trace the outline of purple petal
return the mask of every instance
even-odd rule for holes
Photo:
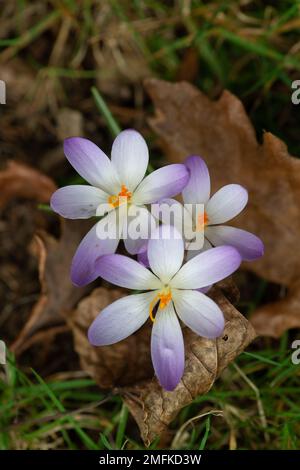
[[[239,185],[235,184],[230,184],[223,187],[214,194],[208,202],[205,209],[208,217],[208,224],[218,224],[223,223],[235,217],[243,210],[246,205],[248,201],[248,193],[246,189]]]
[[[206,204],[209,199],[210,195],[210,177],[208,169],[206,164],[202,158],[198,156],[191,156],[186,159],[185,164],[190,172],[190,178],[188,183],[182,192],[184,203],[199,204]]]
[[[64,151],[67,158],[70,163],[82,177],[92,185],[100,188],[110,194],[117,194],[120,190],[121,185],[116,171],[110,160],[100,148],[88,139],[77,137],[73,137],[65,140],[64,143]]]
[[[83,239],[77,249],[72,261],[71,270],[71,278],[73,283],[79,287],[86,285],[95,280],[98,276],[97,269],[96,269],[98,260],[101,256],[113,253],[116,251],[119,241],[118,239],[99,239],[97,233],[99,228],[99,224],[104,224],[109,216],[106,216],[91,229]]]
[[[150,239],[148,243],[148,257],[150,266],[152,270],[164,284],[167,284],[174,275],[180,268],[182,264],[184,255],[184,243],[181,236],[174,227],[166,225],[161,225],[153,234],[153,238]]]
[[[201,292],[193,290],[178,290],[174,289],[172,292],[176,311],[181,320],[191,329],[197,334],[204,337],[213,339],[220,336],[224,329],[224,319],[223,314],[218,305],[212,300]]]
[[[159,169],[153,172],[144,179],[137,188],[133,197],[134,202],[138,204],[148,204],[153,203],[165,198],[172,197],[180,193],[186,185],[189,179],[189,172],[184,164],[172,164]]]
[[[171,302],[166,308],[157,312],[153,326],[151,340],[151,355],[155,373],[161,385],[166,391],[173,391],[181,379],[184,371],[184,344],[183,337],[180,325]]]
[[[206,228],[206,235],[209,239],[213,245],[217,246],[222,245],[230,245],[236,248],[239,252],[243,260],[250,261],[260,258],[264,253],[264,247],[263,243],[260,238],[249,232],[244,230],[239,229],[229,226],[214,226]]]
[[[130,129],[121,132],[114,141],[111,154],[112,161],[118,173],[121,184],[125,184],[130,191],[133,191],[141,181],[145,175],[149,160],[149,154],[147,145],[141,134],[134,130]]]
[[[122,287],[139,290],[158,289],[161,287],[161,283],[157,277],[149,270],[136,261],[128,257],[118,254],[102,256],[97,263],[97,272],[100,277],[113,284]]]
[[[234,272],[240,265],[241,261],[241,257],[237,250],[230,246],[221,246],[206,251],[198,255],[190,260],[185,264],[181,268],[171,281],[171,286],[180,289],[198,289],[215,283],[225,278]]]
[[[142,294],[130,295],[117,300],[102,310],[102,311],[96,318],[88,330],[88,338],[90,343],[95,346],[103,346],[113,344],[126,338],[136,331],[147,321],[149,314],[149,305],[153,297],[153,293],[144,293]]]
[[[57,213],[66,218],[73,219],[85,219],[96,215],[97,207],[102,203],[107,203],[108,194],[101,190],[92,186],[78,185],[71,185],[59,189],[52,195],[50,203],[52,209]]]
[[[139,263],[143,265],[144,267],[148,268],[150,267],[147,250],[148,244],[148,243],[142,247],[140,251],[137,255],[137,259]]]
[[[208,293],[212,286],[213,285],[211,285],[201,288],[200,288],[196,290],[204,294]]]

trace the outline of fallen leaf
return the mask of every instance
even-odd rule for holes
[[[299,328],[300,304],[300,284],[295,283],[283,299],[263,306],[258,308],[255,313],[251,318],[251,322],[255,329],[260,335],[271,336],[277,338],[281,336],[284,331],[294,328]]]
[[[249,203],[246,210],[235,219],[232,224],[250,231],[259,236],[265,244],[265,255],[259,260],[252,263],[243,263],[245,268],[270,281],[288,287],[290,292],[288,298],[260,308],[253,316],[252,320],[258,333],[278,337],[288,328],[300,326],[300,257],[295,255],[300,233],[300,160],[289,155],[286,145],[277,137],[268,132],[264,132],[262,144],[258,143],[254,129],[239,99],[225,90],[218,101],[212,101],[194,86],[184,82],[174,84],[150,78],[145,85],[155,105],[156,113],[149,123],[157,134],[168,158],[173,162],[183,161],[188,155],[202,155],[210,168],[213,192],[228,183],[240,183],[249,190]],[[271,326],[272,313],[274,311],[276,327]]]
[[[152,324],[149,320],[142,328],[133,335],[115,345],[97,348],[90,345],[87,338],[87,329],[99,312],[107,305],[127,293],[120,289],[109,289],[101,287],[95,290],[91,295],[80,302],[77,308],[68,317],[67,321],[74,335],[75,348],[80,357],[82,367],[94,378],[101,388],[114,388],[115,392],[121,394],[138,424],[144,441],[148,445],[157,436],[164,436],[169,433],[168,426],[182,408],[192,402],[196,396],[207,393],[224,368],[254,339],[255,335],[254,329],[246,319],[240,314],[224,296],[219,288],[212,288],[210,294],[219,305],[223,312],[226,319],[226,324],[223,337],[216,340],[209,340],[198,336],[188,329],[184,328],[186,355],[185,374],[174,392],[167,392],[162,389],[155,378],[150,355],[150,337]],[[223,289],[229,292],[231,288],[231,284],[222,283]],[[236,298],[236,290],[231,294]]]
[[[40,231],[35,237],[33,242],[32,249],[37,257],[39,262],[39,277],[41,288],[40,296],[33,308],[27,322],[15,341],[11,348],[15,353],[19,353],[25,349],[26,344],[31,344],[27,341],[34,334],[44,328],[52,326],[63,321],[63,316],[67,316],[69,311],[73,309],[77,303],[91,288],[88,286],[84,288],[75,287],[70,280],[70,269],[71,261],[78,244],[90,227],[90,223],[85,223],[81,220],[77,221],[65,220],[61,219],[61,230],[62,234],[59,241],[44,231]]]
[[[41,202],[48,202],[52,193],[56,190],[56,185],[50,178],[38,171],[22,163],[10,160],[2,171],[0,171],[0,185],[1,189],[0,196],[0,207],[4,207],[11,199],[20,197],[21,198],[29,199]]]

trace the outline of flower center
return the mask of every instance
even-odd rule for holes
[[[209,220],[208,216],[205,210],[203,215],[202,213],[198,215],[196,227],[196,231],[203,231],[207,224],[208,224]]]
[[[118,207],[122,204],[126,202],[126,203],[131,201],[132,193],[127,189],[126,185],[122,184],[121,187],[121,191],[117,194],[119,195],[112,195],[108,197],[108,203],[114,207],[114,208]]]
[[[153,311],[157,303],[159,302],[159,307],[157,308],[161,309],[165,308],[170,302],[172,300],[172,296],[171,291],[169,287],[166,287],[158,293],[151,302],[149,306],[149,314],[150,318],[154,323],[155,319],[153,316]]]

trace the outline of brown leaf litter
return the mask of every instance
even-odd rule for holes
[[[219,287],[214,287],[211,291],[211,296],[218,304],[222,310],[226,319],[226,324],[223,337],[216,340],[210,340],[200,337],[187,328],[184,328],[186,355],[185,373],[180,383],[173,392],[164,391],[155,378],[150,355],[150,337],[152,324],[150,320],[138,331],[128,338],[114,345],[96,348],[90,345],[87,338],[87,329],[100,311],[115,300],[127,294],[122,289],[109,289],[101,287],[95,290],[92,294],[81,301],[76,309],[68,316],[67,321],[74,334],[75,348],[80,357],[82,367],[94,378],[101,388],[113,388],[116,393],[120,393],[139,426],[143,440],[148,445],[157,436],[163,436],[168,434],[168,426],[182,408],[192,402],[195,397],[207,393],[224,368],[240,354],[255,337],[254,329],[250,324],[233,306],[220,289],[236,298],[236,290],[232,288],[231,284],[223,282]]]
[[[201,155],[210,167],[213,191],[228,183],[239,183],[246,187],[249,192],[249,203],[246,210],[235,219],[232,224],[250,231],[259,236],[265,244],[265,255],[259,260],[252,263],[245,263],[243,267],[270,281],[288,287],[288,294],[284,299],[258,308],[254,313],[251,320],[258,333],[269,336],[279,337],[286,329],[300,327],[300,256],[296,255],[300,231],[300,160],[289,155],[286,145],[278,138],[269,132],[264,132],[262,144],[258,143],[254,129],[240,100],[228,91],[224,91],[218,101],[212,101],[194,86],[185,82],[171,83],[154,79],[148,79],[145,86],[155,106],[155,116],[150,119],[150,125],[159,137],[162,146],[169,160],[173,162],[183,161],[188,155]]]
[[[12,346],[12,350],[17,353],[21,352],[32,344],[32,336],[39,331],[38,340],[40,336],[40,329],[48,327],[57,326],[57,324],[62,322],[63,316],[67,316],[68,314],[85,294],[90,291],[90,287],[80,288],[74,286],[70,279],[70,267],[72,258],[80,241],[88,230],[90,226],[82,221],[73,221],[61,219],[62,230],[62,234],[59,240],[44,231],[39,231],[34,238],[31,249],[38,259],[39,265],[39,279],[41,288],[41,292],[38,300],[32,310],[28,320]]]
[[[12,198],[23,198],[37,201],[42,203],[49,201],[51,194],[55,191],[56,187],[55,183],[48,177],[37,170],[22,163],[11,160],[7,162],[6,166],[0,173],[0,185],[1,189],[0,196],[0,207],[4,207]]]

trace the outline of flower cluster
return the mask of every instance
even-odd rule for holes
[[[110,159],[91,141],[81,138],[66,139],[64,146],[65,155],[74,168],[91,185],[74,185],[61,188],[54,193],[51,199],[52,210],[67,218],[78,219],[98,217],[96,223],[81,242],[73,258],[71,269],[71,278],[74,284],[80,286],[85,285],[100,277],[113,284],[140,292],[123,297],[102,310],[90,327],[88,334],[91,345],[100,346],[113,344],[124,339],[139,329],[149,318],[153,323],[151,339],[151,354],[155,373],[162,387],[169,391],[176,387],[184,373],[184,343],[180,321],[199,335],[209,338],[217,338],[222,334],[224,327],[224,316],[218,305],[205,294],[211,285],[232,274],[239,266],[242,260],[253,260],[263,255],[263,245],[260,239],[251,233],[223,224],[240,213],[247,204],[248,192],[238,184],[230,184],[222,188],[210,198],[210,176],[205,162],[198,156],[187,157],[185,163],[165,166],[145,176],[149,160],[148,148],[142,136],[134,130],[125,130],[118,135],[113,144]],[[171,224],[165,212],[159,210],[159,218],[153,215],[150,208],[155,204],[175,208],[177,215]],[[138,260],[115,253],[122,238],[129,255],[137,255]],[[201,233],[203,244],[191,250],[193,239]],[[146,237],[141,235],[141,226],[150,228]],[[172,198],[182,193],[183,205]],[[129,220],[136,228],[135,232],[127,230]],[[104,238],[103,233],[110,234]]]

